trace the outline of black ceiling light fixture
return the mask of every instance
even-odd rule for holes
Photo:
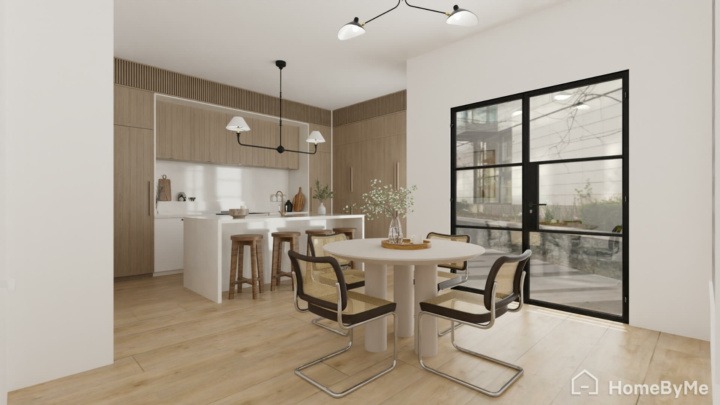
[[[447,15],[446,23],[451,25],[466,26],[472,26],[477,25],[478,19],[476,15],[468,10],[462,9],[455,5],[451,12],[447,12],[416,6],[411,4],[406,0],[398,0],[398,2],[394,7],[360,24],[359,18],[355,17],[352,21],[344,25],[338,32],[338,39],[342,40],[346,40],[365,34],[364,26],[368,23],[386,14],[395,9],[403,2],[409,7],[432,12]]]
[[[285,152],[291,152],[311,155],[317,153],[317,144],[326,142],[320,132],[316,130],[311,132],[308,136],[306,142],[313,144],[314,148],[312,152],[308,151],[294,150],[285,148],[282,144],[282,94],[282,69],[286,67],[286,62],[283,60],[276,60],[275,65],[280,69],[280,82],[279,105],[279,145],[276,147],[271,147],[258,145],[246,144],[242,142],[240,137],[241,133],[250,131],[250,127],[246,122],[243,117],[237,116],[233,117],[226,127],[226,129],[237,134],[237,141],[239,145],[249,147],[274,150],[281,154]]]

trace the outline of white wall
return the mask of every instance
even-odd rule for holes
[[[711,1],[636,0],[632,1],[585,0],[571,1],[415,58],[408,61],[408,184],[418,184],[416,211],[408,219],[408,234],[423,234],[430,230],[449,231],[450,108],[466,104],[627,69],[630,73],[630,185],[630,249],[629,253],[630,323],[637,326],[704,339],[709,339],[707,289],[711,266],[711,61]]]
[[[5,190],[5,185],[6,171],[5,167],[6,157],[5,147],[6,127],[6,118],[5,109],[7,105],[7,101],[5,65],[6,61],[5,54],[5,43],[7,32],[6,28],[7,24],[5,10],[5,0],[0,0],[0,57],[0,101],[0,163],[0,190]],[[0,287],[0,405],[5,405],[7,402],[7,361],[6,338],[7,330],[6,326],[7,312],[7,298],[8,290]],[[0,283],[6,280],[6,241],[5,200],[5,193],[0,193]]]
[[[112,363],[113,359],[113,6],[113,0],[7,0],[5,7],[6,18],[3,22],[5,47],[0,58],[5,65],[3,94],[5,98],[4,115],[5,170],[0,184],[5,201],[3,208],[7,275],[16,280],[16,291],[9,293],[7,311],[8,390],[12,390]]]

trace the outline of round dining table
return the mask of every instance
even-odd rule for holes
[[[364,264],[365,274],[365,293],[371,296],[387,299],[387,270],[393,270],[393,299],[397,304],[396,312],[397,332],[399,337],[411,337],[414,333],[415,318],[419,310],[419,303],[437,295],[437,264],[469,260],[484,253],[484,248],[475,244],[438,239],[431,239],[429,248],[413,250],[388,249],[381,246],[382,237],[369,239],[355,239],[329,243],[324,248],[327,253],[337,257]],[[365,347],[367,351],[380,352],[387,350],[387,317],[367,324],[365,332]],[[422,336],[422,348],[415,347],[425,356],[433,356],[437,354],[437,323],[435,317],[426,317],[419,332]]]

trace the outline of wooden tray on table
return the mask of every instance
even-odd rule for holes
[[[414,250],[427,249],[431,247],[430,240],[425,239],[420,243],[416,244],[412,243],[410,239],[403,239],[401,244],[390,243],[389,240],[382,240],[381,245],[383,248],[401,250]]]

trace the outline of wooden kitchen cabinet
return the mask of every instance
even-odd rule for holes
[[[231,114],[162,101],[157,102],[157,159],[175,160],[205,163],[291,169],[299,169],[299,155],[292,153],[279,154],[274,150],[245,147],[238,144],[236,135],[225,128],[233,115]],[[275,148],[279,140],[279,129],[277,121],[271,121],[247,117],[246,121],[251,128],[250,132],[242,133],[241,138],[244,143]],[[287,125],[283,127],[283,144],[286,148],[297,150],[299,146],[299,127]]]
[[[405,110],[343,125],[335,128],[333,142],[334,157],[333,162],[333,182],[335,194],[333,205],[336,213],[342,213],[343,206],[355,204],[356,208],[352,213],[361,213],[359,207],[363,204],[362,195],[370,190],[371,181],[376,178],[385,184],[401,187],[406,187],[406,151]],[[365,237],[386,237],[390,220],[383,218],[365,222]],[[403,229],[407,229],[403,220]]]
[[[118,277],[154,273],[154,191],[153,182],[154,172],[154,149],[153,130],[115,125],[114,130],[114,257],[114,276]]]
[[[119,85],[114,85],[114,124],[138,128],[153,129],[154,125],[154,92]]]

